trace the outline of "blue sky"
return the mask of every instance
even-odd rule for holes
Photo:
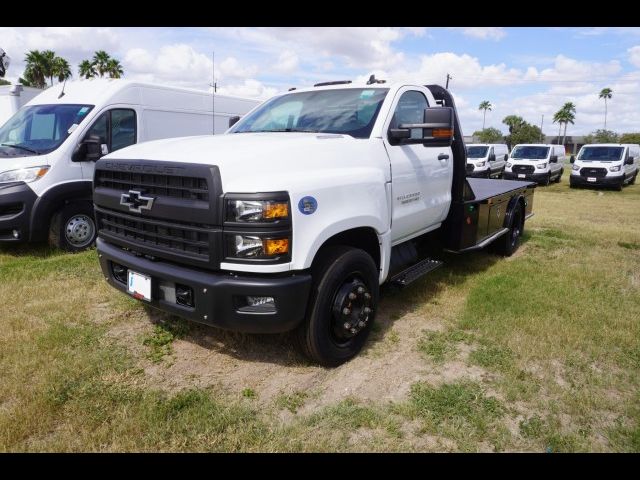
[[[216,80],[222,93],[265,98],[294,86],[307,86],[319,81],[341,79],[364,80],[372,73],[386,80],[444,84],[447,72],[454,76],[449,85],[457,100],[464,132],[469,134],[482,127],[482,114],[477,108],[481,100],[489,100],[495,107],[487,114],[486,125],[506,130],[500,119],[509,114],[521,115],[529,122],[539,125],[543,114],[545,134],[557,134],[557,126],[551,124],[552,115],[568,100],[577,104],[576,123],[568,127],[568,134],[584,134],[604,126],[604,102],[597,96],[603,87],[613,88],[613,97],[609,102],[607,126],[619,132],[640,131],[640,28],[512,28],[490,27],[454,28],[353,27],[264,28],[226,27],[204,28],[20,28],[0,27],[0,45],[13,59],[7,78],[14,81],[22,74],[24,54],[31,49],[52,49],[69,60],[74,67],[98,49],[104,49],[123,63],[126,78],[208,89],[212,78],[211,52],[215,51]]]

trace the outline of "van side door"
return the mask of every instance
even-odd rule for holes
[[[100,147],[100,152],[101,156],[136,143],[138,138],[137,118],[136,111],[131,108],[112,108],[99,115],[88,129],[81,141],[90,140],[98,140]],[[94,168],[95,160],[82,161],[83,178],[88,179],[93,179]]]
[[[423,92],[406,87],[398,91],[391,109],[393,116],[386,122],[383,139],[391,164],[392,213],[391,244],[396,244],[415,236],[439,225],[447,216],[451,200],[451,195],[453,155],[450,147],[434,147],[421,144],[403,144],[390,138],[389,131],[403,124],[424,123],[424,109],[429,107],[427,98]],[[421,138],[423,129],[415,129],[411,131],[411,138]]]

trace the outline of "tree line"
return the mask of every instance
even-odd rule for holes
[[[515,115],[509,115],[501,121],[508,127],[509,134],[505,135],[498,129],[493,127],[485,128],[486,115],[487,111],[492,111],[493,106],[490,101],[484,100],[479,105],[478,109],[483,111],[483,129],[472,134],[483,143],[498,143],[505,142],[510,146],[521,143],[535,143],[544,142],[544,135],[540,128],[525,121],[522,117]],[[604,88],[599,92],[598,97],[604,100],[605,107],[604,112],[604,127],[584,136],[585,143],[640,143],[640,133],[628,133],[620,135],[606,128],[607,122],[607,102],[613,97],[613,90],[609,88]],[[562,133],[562,146],[565,143],[568,124],[574,124],[576,116],[576,105],[572,102],[567,102],[553,115],[553,123],[558,123],[558,144]],[[561,130],[564,125],[564,132]]]
[[[72,77],[71,66],[67,60],[57,55],[51,50],[32,50],[27,53],[25,58],[26,66],[23,75],[18,81],[21,85],[44,89],[47,85],[52,86],[54,81],[62,82]],[[91,60],[82,60],[78,66],[78,73],[81,78],[107,77],[112,78],[120,78],[125,74],[120,61],[110,56],[107,52],[101,50],[96,52]]]

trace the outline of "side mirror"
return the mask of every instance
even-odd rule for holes
[[[102,157],[102,145],[99,139],[94,139],[90,138],[84,140],[78,144],[72,154],[71,159],[74,162],[91,161],[95,161]]]
[[[496,158],[495,154],[490,154],[488,158],[488,161],[492,162],[496,160]]]
[[[451,146],[453,139],[454,121],[453,110],[451,107],[429,107],[424,110],[423,119],[423,123],[411,124],[400,124],[397,129],[389,129],[389,140],[395,140],[400,144],[422,144],[425,146],[441,146],[446,147]],[[411,129],[422,129],[421,137],[411,138]]]
[[[505,163],[508,159],[508,154],[505,154],[504,157],[504,158]]]
[[[634,157],[629,157],[625,160],[625,164],[629,165],[633,165],[634,161]]]
[[[550,158],[550,163],[557,163],[558,161],[558,156],[556,155],[552,155]]]
[[[230,128],[236,123],[240,120],[241,117],[239,116],[232,116],[231,118],[230,116],[228,123],[228,127]]]
[[[573,155],[572,154],[570,158],[570,162],[572,165],[575,161],[575,156]]]

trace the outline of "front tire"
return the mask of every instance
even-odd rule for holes
[[[344,246],[331,246],[320,253],[312,268],[313,285],[306,318],[297,330],[299,343],[304,354],[317,363],[326,367],[336,367],[357,355],[362,348],[369,334],[376,314],[379,295],[378,268],[369,254],[362,250]]]
[[[560,183],[563,175],[564,171],[565,170],[561,169],[559,175],[556,177],[555,182],[556,183]]]
[[[97,232],[93,208],[89,202],[73,202],[66,205],[53,216],[50,226],[49,237],[49,243],[54,247],[71,252],[77,252],[85,250],[94,244]]]
[[[546,177],[544,181],[542,183],[543,186],[548,186],[550,185],[551,177],[551,173],[549,172]]]

